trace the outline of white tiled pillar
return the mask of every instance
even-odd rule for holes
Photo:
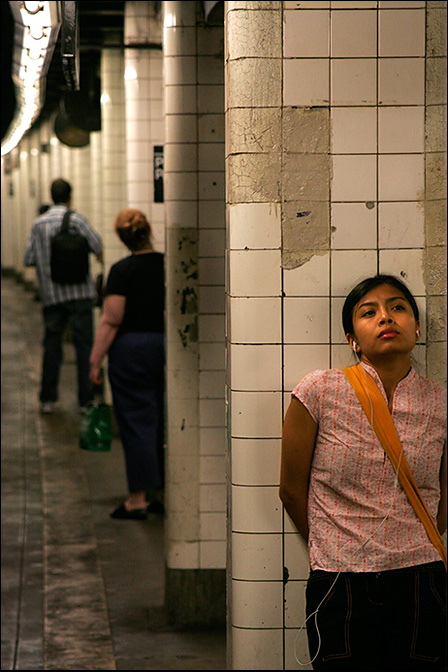
[[[431,325],[432,351],[428,348],[428,367],[441,374],[436,362],[445,339],[443,294],[446,287],[446,273],[441,257],[447,242],[441,224],[446,203],[446,143],[446,90],[441,83],[446,61],[446,4],[415,1],[373,2],[226,2],[226,142],[228,249],[228,344],[227,351],[230,463],[230,528],[231,564],[229,572],[229,656],[233,669],[311,669],[304,631],[304,593],[308,572],[307,551],[281,507],[278,495],[281,426],[292,388],[310,370],[350,365],[351,358],[341,326],[341,308],[347,292],[364,277],[383,271],[403,278],[417,298],[423,320],[423,344],[417,358],[421,372],[425,374],[426,308]]]
[[[166,530],[168,607],[174,620],[178,617],[174,594],[182,595],[180,600],[191,604],[188,618],[223,619],[225,598],[224,590],[226,555],[226,512],[224,346],[224,140],[223,25],[204,25],[202,2],[164,2],[165,134],[165,199],[167,234],[167,421],[168,425],[166,494],[168,510]],[[205,592],[194,587],[199,580],[211,596],[204,601]]]
[[[157,148],[163,148],[164,140],[162,50],[162,21],[161,12],[156,13],[156,2],[127,2],[125,8],[125,85],[126,107],[126,163],[129,200],[128,205],[142,210],[147,216],[152,228],[154,248],[161,252],[165,251],[165,237],[164,202],[155,202],[154,191],[154,156],[160,153]]]
[[[126,255],[126,250],[113,230],[113,223],[118,213],[127,206],[125,127],[124,65],[123,51],[115,48],[103,48],[101,56],[101,108],[102,130],[102,179],[103,219],[102,234],[106,276],[111,265]]]

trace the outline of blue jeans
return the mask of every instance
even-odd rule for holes
[[[124,450],[128,489],[129,493],[163,489],[164,483],[164,374],[165,354],[163,333],[125,333],[116,337],[109,351],[108,362],[108,373],[112,391],[114,410]]]
[[[58,389],[60,369],[63,358],[63,336],[68,323],[70,327],[77,358],[78,404],[84,407],[93,397],[93,391],[89,378],[90,365],[89,361],[93,340],[93,302],[89,299],[79,299],[44,307],[43,312],[45,327],[43,359],[40,398],[40,402],[55,402],[58,398]]]
[[[326,670],[446,670],[446,573],[442,562],[434,562],[408,568],[379,572],[358,573],[342,572],[332,589],[332,583],[338,574],[319,570],[310,572],[306,592],[306,617],[314,612],[324,598],[317,615],[317,624],[321,639],[319,652],[312,669]],[[307,629],[310,657],[314,657],[319,647],[319,639],[315,624],[315,619],[312,615],[307,621]]]

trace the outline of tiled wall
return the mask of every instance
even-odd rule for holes
[[[346,294],[361,279],[378,271],[398,275],[408,284],[425,316],[428,290],[426,165],[428,161],[428,126],[425,87],[426,24],[429,10],[437,6],[445,15],[432,22],[435,31],[446,25],[446,4],[417,2],[284,2],[226,2],[226,141],[228,237],[228,300],[227,339],[230,458],[231,566],[229,578],[231,640],[230,657],[234,669],[312,669],[309,663],[302,668],[295,655],[306,663],[306,636],[299,633],[304,620],[304,590],[308,572],[307,551],[281,506],[278,496],[281,426],[293,386],[312,369],[346,366],[353,362],[341,326],[341,309]],[[426,320],[417,357],[420,372],[426,372]],[[430,119],[437,118],[439,131],[445,126],[446,96]],[[441,286],[434,293],[440,319]],[[439,261],[434,275],[445,277],[443,264]],[[443,96],[439,48],[439,96]],[[443,176],[435,187],[439,200]],[[437,256],[444,241],[436,240]],[[283,586],[284,567],[290,576]]]
[[[164,203],[154,203],[154,146],[164,146],[163,76],[162,67],[163,63],[162,46],[161,14],[155,15],[154,2],[127,2],[125,6],[125,68],[126,130],[126,163],[128,198],[127,206],[137,208],[146,214],[151,224],[154,248],[163,252],[165,248]]]

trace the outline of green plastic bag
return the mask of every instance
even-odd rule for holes
[[[98,402],[92,402],[88,404],[81,420],[79,440],[79,445],[81,449],[89,451],[110,451],[112,440],[112,427],[111,408],[107,404]]]

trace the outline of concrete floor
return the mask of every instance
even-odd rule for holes
[[[61,373],[59,411],[53,416],[39,416],[38,403],[42,332],[41,304],[13,278],[2,278],[1,296],[2,318],[1,322],[2,496],[2,621],[1,670],[226,670],[226,630],[179,630],[168,625],[164,608],[164,518],[153,514],[145,521],[119,521],[109,518],[110,511],[121,502],[127,492],[120,439],[114,438],[111,453],[88,453],[78,448],[79,417],[75,391],[75,354],[71,343],[64,344],[64,362]]]

